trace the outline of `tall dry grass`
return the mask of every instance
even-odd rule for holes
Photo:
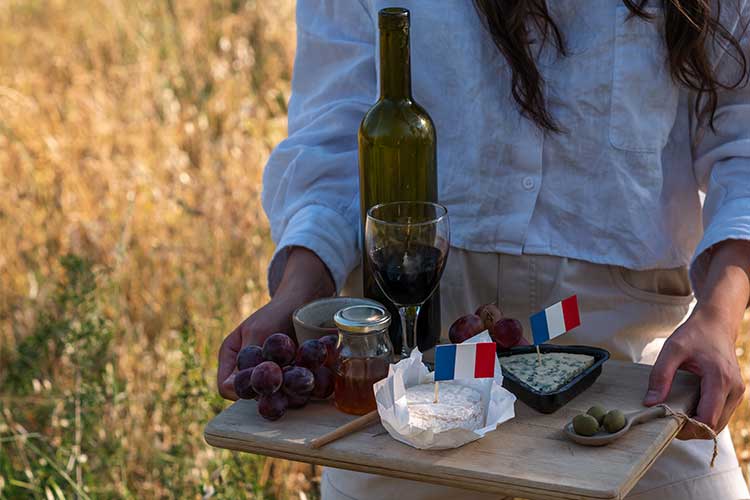
[[[266,221],[259,204],[262,168],[273,145],[284,136],[294,42],[294,6],[291,0],[224,1],[22,0],[0,3],[0,459],[0,497],[45,496],[75,492],[93,497],[149,498],[257,495],[287,496],[313,488],[311,467],[216,451],[203,443],[202,427],[224,404],[214,393],[215,353],[222,338],[238,321],[266,300],[265,269],[271,248]]]
[[[0,4],[0,498],[60,498],[73,495],[95,498],[297,497],[316,494],[316,471],[308,466],[215,450],[202,443],[202,426],[225,405],[214,392],[215,351],[225,333],[266,299],[265,270],[271,249],[266,221],[259,204],[261,169],[273,145],[284,136],[294,40],[293,0],[193,0],[154,2],[143,0],[9,0]],[[750,409],[745,404],[733,420],[735,442],[746,473],[750,462]],[[738,348],[749,381],[750,340],[745,333]]]

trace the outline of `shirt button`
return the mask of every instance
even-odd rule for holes
[[[522,181],[522,184],[525,190],[532,190],[535,186],[535,182],[533,178],[531,177],[524,177]]]

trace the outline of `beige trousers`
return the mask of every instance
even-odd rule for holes
[[[452,248],[441,284],[442,324],[445,330],[459,316],[473,312],[479,304],[497,302],[505,315],[517,318],[523,323],[526,337],[530,338],[528,319],[531,314],[574,293],[578,295],[582,323],[579,328],[557,339],[553,343],[594,345],[609,349],[613,358],[652,364],[665,340],[688,315],[693,301],[686,269],[634,271],[614,266],[598,265],[566,258],[528,255],[518,256],[471,252]],[[741,473],[728,431],[720,433],[719,455],[713,470],[708,466],[712,445],[710,441],[674,441],[626,498],[634,500],[734,500],[750,497]],[[490,499],[498,496],[424,483],[327,468],[325,468],[321,487],[323,500],[355,499],[359,500],[380,499],[436,500],[462,498]],[[358,292],[356,280],[360,272],[355,272],[347,291],[354,294]],[[443,331],[443,341],[447,343],[447,333]]]

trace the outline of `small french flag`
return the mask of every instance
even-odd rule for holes
[[[494,377],[495,366],[496,346],[495,342],[479,342],[475,343],[449,344],[435,346],[435,382],[458,379],[487,378]]]
[[[577,298],[575,294],[531,316],[530,320],[534,344],[538,345],[555,338],[573,329],[581,324]]]

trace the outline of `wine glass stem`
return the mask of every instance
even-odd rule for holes
[[[401,358],[408,358],[416,345],[416,337],[417,321],[421,306],[415,306],[399,307],[399,312],[401,320],[402,332],[402,339]]]

